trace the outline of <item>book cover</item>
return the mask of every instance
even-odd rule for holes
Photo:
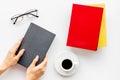
[[[103,12],[103,8],[99,7],[89,6],[85,5],[73,4],[72,12],[71,17],[70,25],[69,29],[67,42],[67,46],[70,46],[80,48],[91,50],[97,51],[95,50],[97,50],[99,37],[101,24]]]
[[[37,65],[40,64],[47,53],[48,50],[51,44],[52,43],[55,36],[55,34],[47,30],[46,30],[39,26],[33,23],[31,23],[27,31],[21,44],[18,50],[18,51],[22,49],[25,49],[25,52],[18,62],[20,64],[26,67],[28,67],[36,56],[37,55],[39,56],[39,60],[37,64]]]

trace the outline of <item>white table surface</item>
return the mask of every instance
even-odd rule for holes
[[[19,38],[23,37],[26,31],[29,26],[30,22],[33,22],[54,33],[57,35],[53,43],[48,52],[48,65],[45,73],[43,77],[40,78],[40,80],[120,80],[120,53],[118,45],[120,45],[120,35],[119,37],[120,31],[120,1],[118,0],[0,0],[0,63],[2,62],[5,57],[7,53],[7,52],[11,47]],[[101,48],[97,50],[99,51],[94,52],[80,49],[72,48],[66,46],[67,35],[70,21],[70,18],[72,6],[73,3],[82,4],[87,4],[104,3],[106,4],[107,26],[107,47]],[[64,50],[73,52],[78,56],[80,63],[79,71],[75,74],[73,76],[67,77],[63,77],[58,74],[55,70],[54,65],[54,61],[55,55],[59,52]],[[25,80],[25,77],[26,69],[19,65],[15,65],[17,66],[12,67],[1,76],[0,75],[0,80]],[[22,22],[15,25],[14,26],[10,20],[10,18],[15,14],[21,13],[25,12],[30,9],[34,9],[35,8],[39,10],[39,18],[30,19],[26,17],[24,19]]]

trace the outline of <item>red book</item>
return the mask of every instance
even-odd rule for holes
[[[70,25],[69,30],[67,42],[67,46],[71,46],[74,47],[87,49],[91,50],[95,50],[93,51],[97,50],[99,37],[100,30],[102,18],[103,10],[103,8],[90,6],[84,5],[73,4],[72,12],[71,17]]]

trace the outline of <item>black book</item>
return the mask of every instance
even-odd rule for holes
[[[55,34],[50,32],[51,31],[48,31],[33,23],[31,23],[29,27],[27,32],[26,33],[20,46],[17,52],[18,54],[18,51],[22,50],[20,49],[25,49],[25,51],[23,55],[18,62],[20,64],[26,67],[28,67],[36,56],[37,55],[39,55],[39,60],[37,64],[37,65],[41,63],[45,56],[53,40],[54,40]]]

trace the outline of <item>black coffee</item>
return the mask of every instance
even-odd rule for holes
[[[63,59],[62,66],[64,69],[70,69],[72,66],[72,61],[68,59],[65,59],[64,61]]]

